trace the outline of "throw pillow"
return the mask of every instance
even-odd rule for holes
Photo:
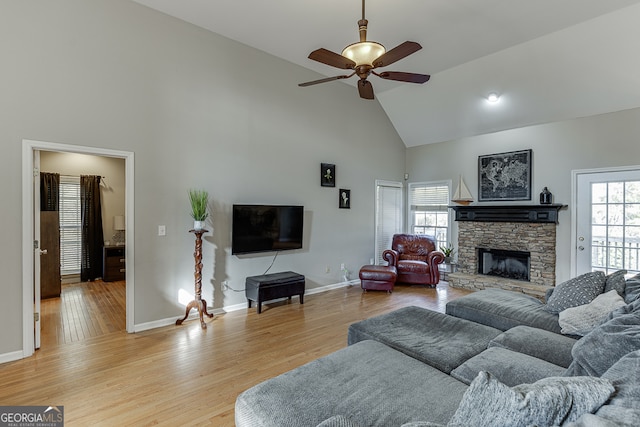
[[[611,380],[616,389],[616,393],[607,404],[614,406],[632,408],[640,410],[640,349],[629,353],[620,359],[602,375],[602,378]]]
[[[547,289],[546,293],[545,291],[545,296],[544,301],[547,302],[548,302],[550,298],[553,293],[554,289],[552,286],[551,288]]]
[[[572,349],[573,361],[565,373],[565,376],[578,376],[587,375],[600,377],[616,362],[624,356],[633,351],[640,350],[640,310],[634,312],[618,315],[608,320],[577,341]],[[628,305],[617,310],[623,310],[629,307]]]
[[[583,413],[593,413],[604,404],[615,390],[609,380],[591,377],[551,377],[540,380],[532,384],[522,384],[511,388],[494,379],[488,372],[481,371],[465,393],[460,404],[449,425],[472,425],[476,427],[494,427],[503,426],[516,427],[560,425],[565,422],[576,421]]]
[[[606,293],[612,290],[616,290],[619,295],[624,298],[625,294],[625,287],[626,285],[625,274],[627,274],[627,270],[620,270],[606,276],[605,282],[604,293]]]
[[[562,334],[567,334],[584,336],[594,328],[602,323],[607,318],[608,314],[618,308],[626,305],[623,299],[614,288],[611,290],[596,297],[593,301],[588,304],[569,308],[559,313],[559,322]]]
[[[562,283],[556,286],[547,303],[543,308],[547,311],[556,314],[568,308],[582,305],[590,303],[595,298],[602,293],[605,283],[605,274],[601,271],[596,271],[583,274]]]
[[[336,415],[329,418],[325,420],[321,423],[315,427],[361,427],[361,425],[351,420],[344,416],[340,415]]]
[[[625,291],[625,297],[624,295],[625,300],[628,304],[633,302],[640,298],[640,273],[633,277],[626,280]]]
[[[442,424],[425,421],[418,421],[416,422],[411,422],[403,424],[402,425],[401,427],[446,427],[446,426]]]
[[[640,299],[636,299],[636,300],[630,303],[615,310],[608,315],[607,321],[620,316],[636,312],[640,312]]]

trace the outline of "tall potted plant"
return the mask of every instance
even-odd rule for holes
[[[205,221],[208,216],[208,192],[204,190],[195,190],[191,189],[193,190],[189,190],[189,198],[191,209],[191,215],[194,220],[194,230],[201,230],[205,228]]]

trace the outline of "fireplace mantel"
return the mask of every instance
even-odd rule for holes
[[[561,204],[549,204],[545,205],[483,205],[461,206],[448,206],[455,211],[455,221],[461,221],[490,222],[518,222],[541,223],[558,223],[558,211],[568,205]]]

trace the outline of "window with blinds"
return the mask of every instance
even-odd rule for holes
[[[60,183],[59,212],[60,230],[60,242],[61,274],[66,275],[79,274],[81,266],[81,220],[80,197],[80,178],[76,177],[60,176]]]
[[[450,217],[448,208],[450,195],[450,187],[448,182],[429,182],[425,183],[411,183],[408,188],[409,208],[409,221],[410,229],[413,234],[423,234],[435,237],[437,243],[436,247],[445,246],[449,243],[450,229]]]

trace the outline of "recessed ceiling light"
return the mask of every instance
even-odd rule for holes
[[[500,97],[499,96],[497,93],[493,92],[487,96],[487,101],[490,103],[496,103],[498,102]]]

